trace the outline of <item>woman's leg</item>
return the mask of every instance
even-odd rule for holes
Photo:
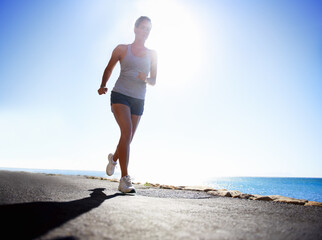
[[[116,120],[120,128],[121,134],[121,136],[117,147],[117,151],[121,169],[121,177],[127,176],[128,174],[127,169],[129,158],[130,148],[130,144],[132,137],[132,133],[133,129],[131,116],[130,109],[128,106],[121,104],[113,104],[112,107],[113,113]]]
[[[137,115],[131,115],[132,128],[132,132],[131,141],[132,142],[135,132],[138,126],[139,122],[141,118],[141,116]],[[113,159],[116,162],[119,158],[118,146],[114,154]]]

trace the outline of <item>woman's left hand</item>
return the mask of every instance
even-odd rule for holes
[[[144,72],[139,72],[137,78],[138,78],[144,82],[146,82],[147,76]]]

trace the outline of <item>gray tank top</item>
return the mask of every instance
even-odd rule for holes
[[[146,83],[141,80],[137,77],[139,72],[144,72],[148,76],[150,71],[150,67],[151,63],[149,54],[144,57],[139,57],[132,55],[131,44],[129,44],[128,47],[127,52],[125,56],[120,63],[121,67],[120,77],[118,78],[112,91],[116,92],[132,97],[140,99],[145,99],[146,87]]]

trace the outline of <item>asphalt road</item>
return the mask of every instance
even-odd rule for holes
[[[130,239],[254,239],[302,239],[322,239],[322,208],[258,201],[220,197],[215,197],[202,193],[187,191],[147,188],[143,186],[136,186],[138,193],[134,196],[120,194],[117,190],[118,183],[102,180],[88,179],[82,176],[52,176],[44,174],[35,173],[0,171],[0,195],[1,237],[10,236],[5,239]]]

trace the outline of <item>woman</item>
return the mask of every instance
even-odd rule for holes
[[[135,41],[131,44],[125,45],[121,44],[114,49],[110,60],[104,72],[101,85],[98,91],[99,95],[106,94],[107,92],[106,84],[117,62],[120,61],[121,69],[120,75],[111,93],[111,108],[115,118],[120,128],[121,134],[118,145],[114,154],[109,154],[108,159],[108,164],[106,170],[108,176],[113,175],[117,160],[119,160],[121,171],[121,177],[118,190],[124,193],[135,193],[135,189],[132,185],[130,176],[128,174],[129,155],[130,151],[130,145],[144,110],[144,102],[146,90],[146,84],[155,85],[157,72],[157,59],[156,52],[145,47],[145,42],[149,35],[152,26],[151,21],[148,17],[142,16],[135,22],[134,34],[135,32]]]

